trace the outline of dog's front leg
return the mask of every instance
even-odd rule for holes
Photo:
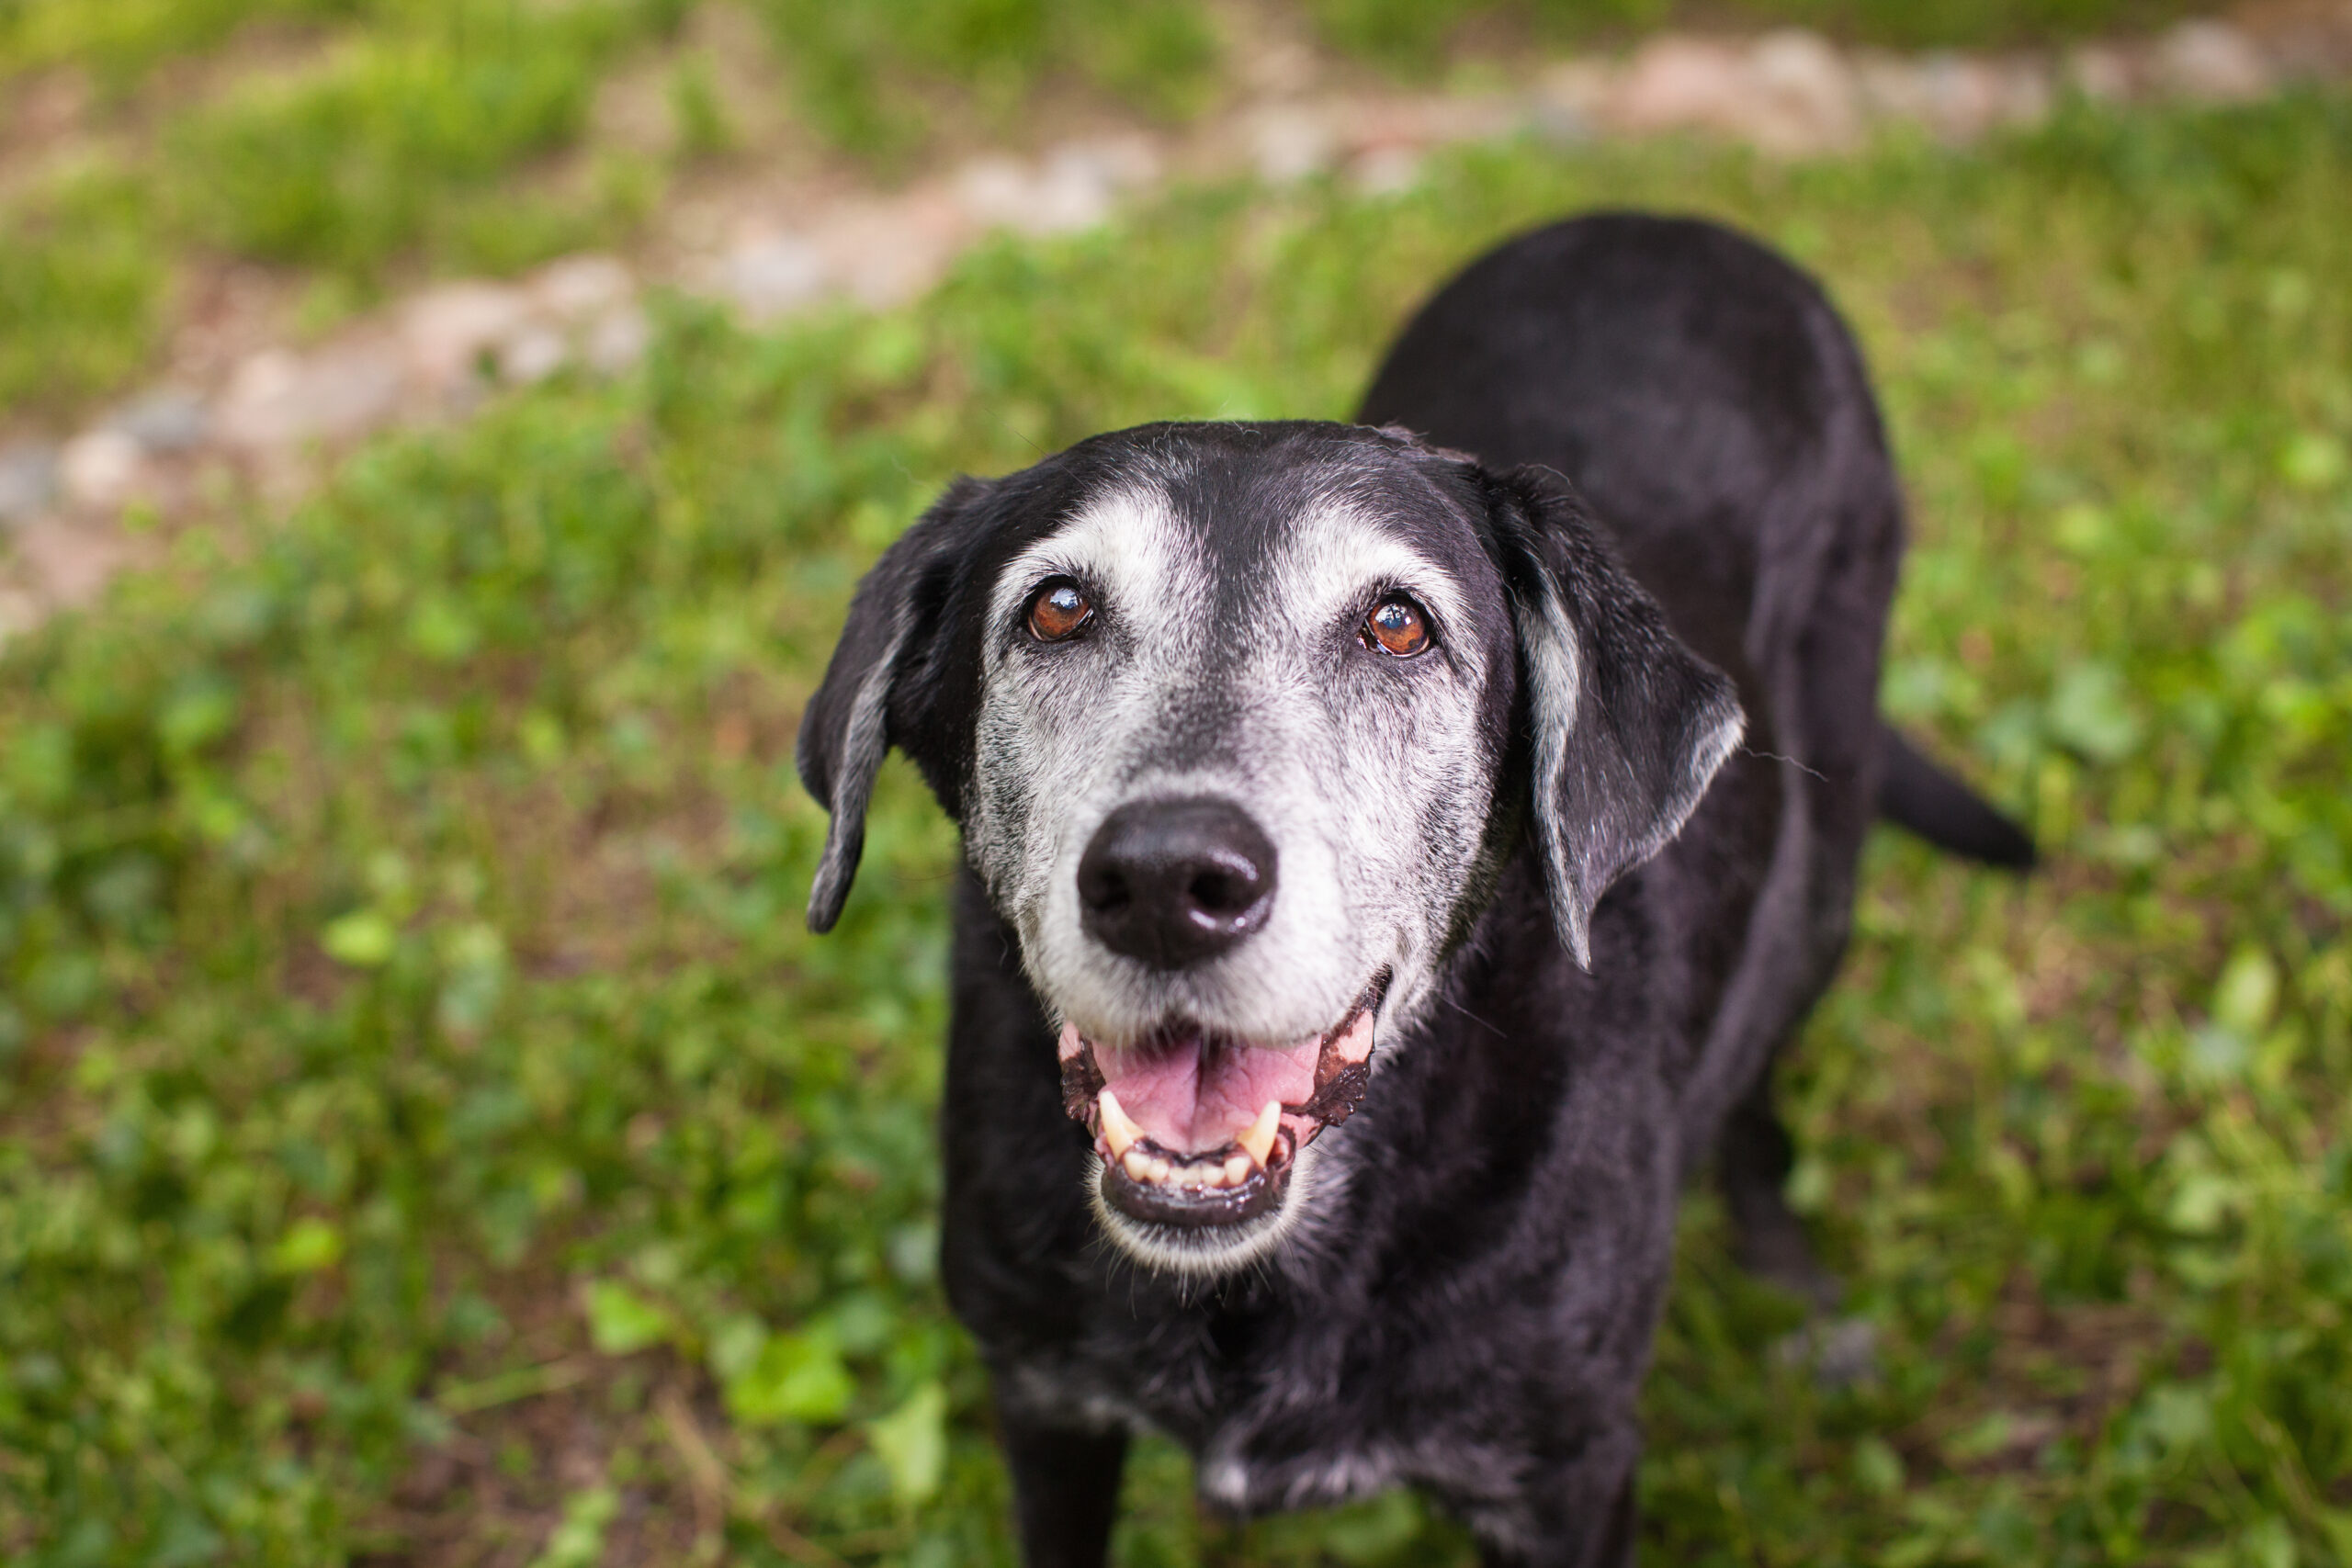
[[[1505,1513],[1472,1514],[1469,1520],[1480,1541],[1482,1568],[1634,1568],[1637,1529],[1633,1461],[1639,1445],[1628,1431],[1623,1441],[1521,1483],[1520,1506]]]
[[[1013,1483],[1017,1522],[1025,1568],[1103,1568],[1116,1510],[1128,1438],[1123,1429],[1095,1430],[1044,1426],[999,1405],[1000,1441]]]

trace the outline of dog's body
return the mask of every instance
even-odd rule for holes
[[[945,1282],[990,1363],[1031,1563],[1100,1562],[1128,1432],[1154,1427],[1191,1450],[1208,1502],[1241,1513],[1333,1502],[1403,1483],[1423,1488],[1466,1518],[1496,1561],[1568,1564],[1630,1560],[1636,1393],[1668,1274],[1678,1192],[1714,1156],[1750,1262],[1804,1289],[1823,1284],[1778,1193],[1789,1151],[1769,1103],[1770,1060],[1829,979],[1845,942],[1859,846],[1880,808],[1990,859],[2028,853],[2011,829],[1886,736],[1874,712],[1880,644],[1901,547],[1901,500],[1858,354],[1815,286],[1753,244],[1700,223],[1605,217],[1555,226],[1494,253],[1445,288],[1406,333],[1368,395],[1361,426],[1162,426],[1099,438],[992,486],[960,483],[871,577],[804,731],[804,771],[837,823],[811,919],[830,925],[855,861],[857,817],[885,740],[907,749],[966,829],[944,1132]],[[1167,863],[1182,914],[1143,927]]]

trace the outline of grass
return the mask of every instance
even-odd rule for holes
[[[738,150],[705,59],[681,45],[700,7],[688,0],[0,0],[0,87],[76,73],[96,88],[78,157],[0,199],[0,405],[57,419],[127,385],[154,363],[170,321],[175,278],[220,259],[292,269],[311,282],[314,300],[363,304],[419,274],[512,273],[568,250],[625,243],[641,230],[673,176]],[[733,60],[736,75],[785,100],[806,137],[889,178],[978,141],[1020,141],[1048,95],[1179,121],[1230,96],[1237,70],[1211,13],[1191,0],[747,0],[772,45],[767,60]],[[1754,27],[1794,20],[1861,39],[1915,47],[1996,45],[2152,24],[2176,13],[2174,0],[1255,0],[1334,49],[1419,78],[1505,38],[1587,43],[1670,20]],[[598,95],[663,51],[673,54],[667,133],[627,141],[593,134]]]
[[[1740,29],[1801,25],[1854,42],[1908,49],[2006,47],[2157,27],[2192,8],[2181,0],[1305,0],[1308,14],[1325,42],[1408,73],[1427,74],[1446,62],[1453,41],[1484,29],[1566,42],[1620,39],[1638,29],[1673,24],[1725,26]]]
[[[1710,211],[1764,231],[1822,271],[1869,345],[1917,513],[1885,693],[1891,710],[2031,817],[2052,863],[2021,887],[1888,838],[1872,846],[1848,974],[1806,1035],[1789,1091],[1806,1156],[1791,1186],[1883,1343],[1877,1382],[1826,1392],[1777,1352],[1798,1312],[1729,1268],[1713,1203],[1695,1197],[1647,1402],[1647,1559],[1701,1563],[2317,1564],[2352,1560],[2352,810],[2341,784],[2352,732],[2352,101],[2323,96],[2223,115],[2069,116],[1975,153],[1896,141],[1853,162],[1788,167],[1692,146],[1464,152],[1406,197],[1196,191],[1094,237],[979,252],[920,308],[753,337],[680,302],[633,379],[521,394],[461,431],[378,443],[291,516],[182,536],[165,564],[0,657],[0,1555],[26,1563],[780,1562],[936,1565],[1010,1561],[980,1373],[933,1280],[935,1104],[950,832],[904,769],[885,775],[860,886],[836,934],[811,940],[798,921],[822,822],[791,778],[790,737],[860,570],[955,470],[1001,471],[1091,431],[1162,415],[1343,414],[1393,324],[1447,269],[1503,233],[1566,209],[1622,201]],[[1147,1445],[1130,1482],[1120,1562],[1236,1567],[1466,1562],[1463,1539],[1405,1498],[1236,1530],[1195,1518],[1182,1455]]]

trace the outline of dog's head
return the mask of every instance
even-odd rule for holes
[[[1566,483],[1544,469],[1497,474],[1395,433],[1318,423],[1157,425],[1098,437],[1004,479],[956,481],[860,586],[842,638],[800,731],[801,773],[833,819],[808,914],[816,931],[834,923],[855,872],[867,794],[888,745],[906,751],[963,828],[967,858],[1018,938],[1024,970],[1057,1026],[1066,1105],[1095,1138],[1097,1209],[1112,1239],[1148,1264],[1202,1273],[1231,1269],[1268,1250],[1310,1203],[1310,1145],[1365,1092],[1378,1047],[1415,1023],[1505,863],[1532,832],[1562,943],[1586,964],[1589,913],[1607,886],[1676,833],[1741,731],[1733,687],[1669,636],[1654,604],[1612,559]]]

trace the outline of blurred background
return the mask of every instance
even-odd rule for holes
[[[937,1291],[934,1136],[951,831],[908,772],[886,774],[859,889],[831,938],[800,930],[821,821],[791,776],[791,736],[860,571],[956,471],[1002,473],[1093,431],[1160,417],[1344,416],[1392,331],[1453,267],[1515,230],[1599,204],[1700,211],[1755,231],[1822,276],[1872,360],[1915,512],[1883,694],[1888,710],[2036,828],[2051,863],[2024,884],[1969,872],[1893,838],[1872,844],[1847,975],[1805,1036],[1787,1090],[1804,1156],[1790,1189],[1850,1291],[1832,1328],[1730,1267],[1713,1200],[1695,1193],[1645,1409],[1645,1561],[1705,1563],[2164,1563],[2225,1568],[2352,1562],[2352,5],[2121,0],[0,0],[0,1559],[42,1564],[1010,1563],[982,1374]],[[1241,1528],[1196,1516],[1182,1452],[1147,1443],[1132,1467],[1117,1560],[1134,1565],[1468,1564],[1467,1540],[1408,1497]]]

